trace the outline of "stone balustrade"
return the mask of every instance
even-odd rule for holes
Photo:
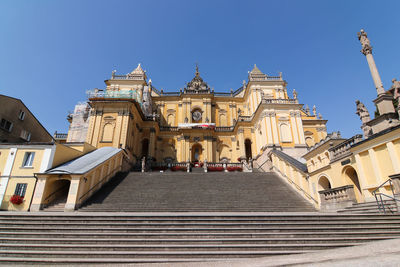
[[[263,104],[298,104],[298,99],[277,99],[263,98],[262,101]]]
[[[362,135],[358,134],[348,139],[332,148],[329,149],[329,151],[331,155],[331,163],[344,158],[350,155],[351,155],[350,149],[352,145],[353,145],[361,141],[362,139]]]
[[[357,202],[355,194],[353,185],[348,185],[340,187],[325,190],[319,191],[320,199],[321,211],[336,211],[343,208],[348,207]]]

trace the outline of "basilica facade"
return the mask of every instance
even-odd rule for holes
[[[311,112],[308,106],[304,108],[297,97],[297,93],[294,89],[291,98],[288,93],[287,83],[281,76],[270,76],[262,72],[256,65],[248,74],[248,78],[237,90],[228,92],[217,92],[203,80],[197,66],[194,77],[185,87],[173,92],[166,92],[157,89],[139,64],[136,69],[125,75],[118,75],[113,71],[111,78],[105,81],[106,87],[102,89],[95,89],[87,94],[89,99],[85,115],[69,117],[71,123],[67,142],[84,141],[97,148],[108,146],[123,148],[131,154],[135,162],[145,157],[155,162],[234,162],[257,158],[267,150],[277,148],[296,158],[305,153],[308,148],[326,137],[326,121],[316,111],[315,106]],[[82,121],[81,127],[75,127],[78,120]],[[73,138],[80,135],[80,140]]]

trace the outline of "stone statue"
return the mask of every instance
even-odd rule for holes
[[[313,115],[316,116],[317,112],[316,111],[316,107],[314,104],[313,109]]]
[[[145,172],[145,160],[146,162],[145,157],[143,157],[142,160],[141,167],[141,171],[144,172]]]
[[[296,99],[297,99],[297,93],[295,89],[293,89],[293,98]]]
[[[389,91],[392,91],[394,99],[397,101],[397,111],[400,117],[400,81],[397,81],[397,79],[392,79],[392,85]]]
[[[362,50],[361,51],[364,55],[371,54],[372,52],[372,48],[370,44],[370,42],[367,36],[367,34],[362,28],[358,34],[357,32],[358,38],[362,46]]]
[[[366,122],[370,121],[370,115],[367,109],[363,103],[358,100],[356,101],[357,109],[356,114],[359,116],[363,124],[368,123]]]
[[[392,85],[390,89],[388,90],[392,91],[393,89],[393,95],[395,99],[398,99],[400,96],[400,81],[397,81],[397,79],[392,79]]]
[[[305,110],[306,114],[309,115],[310,115],[310,109],[308,105],[306,105]]]

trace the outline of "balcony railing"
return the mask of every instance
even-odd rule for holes
[[[225,126],[221,127],[215,127],[215,131],[218,132],[229,132],[233,131],[235,127],[233,126]]]
[[[348,139],[332,148],[329,149],[329,150],[331,154],[331,162],[333,162],[341,159],[350,155],[351,155],[350,149],[352,145],[361,141],[362,141],[362,135],[358,134]]]
[[[139,94],[135,91],[131,90],[127,91],[116,91],[108,90],[106,91],[90,91],[86,94],[88,94],[88,98],[97,98],[116,99],[120,98],[125,99],[133,99],[140,103],[140,99]]]
[[[55,132],[54,134],[54,138],[57,139],[66,139],[68,135],[67,133],[59,133]]]
[[[238,121],[242,121],[249,122],[252,120],[253,116],[249,116],[239,115],[238,117]]]
[[[263,104],[298,104],[298,99],[273,99],[263,98],[262,101]]]
[[[114,75],[113,74],[112,79],[119,80],[143,80],[143,77],[142,76],[128,75]]]
[[[160,126],[160,131],[166,131],[177,132],[179,130],[178,127],[172,126]]]

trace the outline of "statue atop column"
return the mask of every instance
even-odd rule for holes
[[[362,50],[361,51],[364,55],[371,54],[372,54],[372,48],[370,44],[370,42],[367,36],[367,34],[362,28],[358,34],[357,32],[358,38],[362,46]]]

